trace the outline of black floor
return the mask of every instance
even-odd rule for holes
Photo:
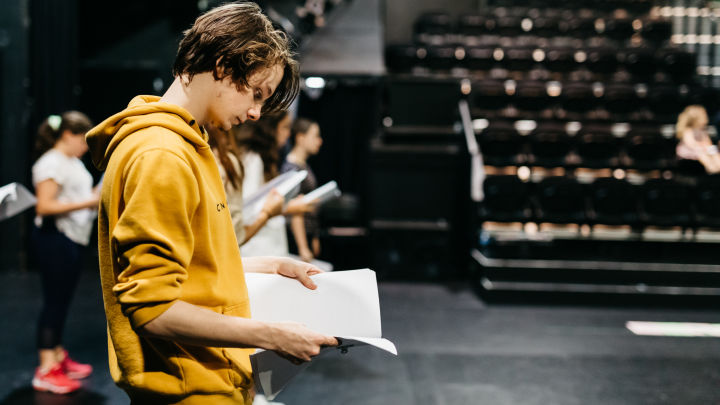
[[[620,307],[592,305],[484,304],[471,290],[431,284],[380,283],[384,336],[395,342],[400,353],[397,357],[375,350],[363,349],[351,357],[320,358],[286,388],[276,400],[287,405],[314,404],[390,404],[394,405],[521,404],[720,404],[720,346],[717,338],[642,337],[631,334],[624,326],[627,320],[695,322],[720,322],[720,312],[702,308]],[[74,404],[114,405],[129,403],[124,394],[114,386],[107,371],[105,325],[97,275],[92,272],[85,273],[72,308],[66,335],[66,345],[77,360],[91,362],[97,369],[82,392],[67,396],[34,393],[29,385],[35,363],[34,324],[39,305],[39,280],[34,272],[3,272],[0,277],[0,405],[19,404],[69,405]]]

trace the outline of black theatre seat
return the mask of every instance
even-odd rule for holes
[[[526,183],[520,180],[517,176],[511,175],[498,175],[496,176],[488,176],[483,183],[484,195],[484,199],[480,205],[480,218],[484,221],[507,222],[525,222],[531,219],[532,211],[530,201],[531,194],[530,183]]]
[[[495,47],[489,46],[473,46],[465,48],[465,57],[463,61],[464,66],[469,69],[486,71],[491,69],[496,66],[497,62],[495,58]]]
[[[603,34],[612,39],[618,41],[623,41],[629,39],[635,32],[631,18],[617,18],[609,17],[603,20],[605,25]]]
[[[473,83],[472,88],[472,107],[476,109],[485,110],[499,110],[507,107],[509,101],[509,97],[506,92],[505,84],[501,81],[497,80],[484,80]]]
[[[520,110],[529,111],[539,111],[550,107],[551,97],[549,96],[545,82],[530,80],[525,80],[516,82],[515,93],[511,98],[512,103]]]
[[[695,54],[678,47],[668,47],[658,51],[657,56],[659,67],[666,72],[677,82],[688,82],[694,77],[696,70],[697,63]]]
[[[700,178],[694,190],[696,210],[696,226],[701,227],[712,227],[716,228],[720,227],[720,176],[716,175],[705,175]]]
[[[652,47],[646,45],[627,48],[623,53],[623,63],[628,71],[640,80],[649,80],[653,74],[657,71],[657,62],[655,58],[655,53]]]
[[[575,59],[575,49],[569,46],[552,46],[545,50],[545,59],[542,64],[549,70],[555,72],[563,72],[563,73],[571,71],[577,68],[578,64]]]
[[[615,72],[619,66],[619,62],[617,56],[617,49],[609,46],[598,46],[585,50],[587,57],[587,59],[585,63],[589,70],[595,73],[608,74]]]
[[[526,160],[523,149],[523,140],[510,122],[502,121],[491,121],[489,126],[480,133],[477,136],[483,158],[485,164],[495,166],[508,166],[524,164]]]
[[[416,20],[414,26],[414,31],[416,34],[437,35],[444,35],[452,32],[453,28],[453,22],[451,17],[448,13],[442,12],[428,12],[420,15]]]
[[[536,215],[539,222],[562,223],[584,223],[586,220],[586,200],[583,185],[579,183],[576,179],[567,177],[549,177],[543,179],[535,185],[535,195],[537,203],[537,210]]]
[[[644,21],[640,33],[643,38],[654,43],[661,43],[669,40],[672,33],[672,22],[664,19],[652,19]]]
[[[663,169],[670,168],[674,161],[675,153],[675,143],[674,138],[669,139],[664,137],[661,132],[660,127],[655,125],[633,125],[626,138],[626,152],[630,161],[628,165],[634,168],[642,170]]]
[[[566,166],[566,159],[572,148],[572,139],[567,133],[563,122],[549,121],[551,122],[539,122],[536,129],[528,136],[530,145],[530,158],[533,165],[548,167],[561,167]]]
[[[665,226],[691,226],[691,204],[692,202],[689,190],[686,186],[672,179],[648,179],[641,187],[642,220],[646,225]]]
[[[584,113],[594,109],[597,107],[600,99],[594,95],[592,84],[584,82],[567,82],[562,85],[561,104],[564,110],[577,113]]]
[[[648,105],[651,111],[660,117],[673,116],[672,120],[674,123],[677,114],[678,114],[685,108],[687,104],[685,96],[679,90],[677,85],[666,83],[664,84],[656,84],[650,87],[648,94]]]
[[[439,70],[449,70],[460,65],[460,61],[456,56],[456,52],[457,48],[452,46],[434,46],[432,45],[427,47],[427,60],[426,64],[430,69]]]
[[[605,86],[602,102],[606,110],[612,113],[619,114],[629,114],[634,112],[639,109],[640,105],[639,104],[640,100],[633,85],[629,83],[610,83]]]
[[[609,177],[607,178],[598,178],[594,180],[590,187],[589,195],[590,199],[590,211],[591,221],[593,224],[616,225],[633,225],[637,223],[638,217],[637,195],[635,187],[624,180]]]
[[[618,167],[620,164],[621,141],[611,133],[609,125],[599,124],[585,124],[576,136],[576,150],[581,160],[580,167],[597,168],[607,168]]]
[[[385,47],[385,62],[388,69],[393,72],[409,72],[414,68],[423,64],[427,55],[427,52],[425,48],[407,44],[390,44]]]
[[[461,14],[458,19],[458,32],[463,35],[470,36],[479,36],[488,33],[494,26],[494,21],[487,16],[481,14],[471,13],[466,14]]]

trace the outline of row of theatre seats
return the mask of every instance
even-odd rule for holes
[[[638,115],[642,120],[665,122],[674,122],[675,116],[688,105],[701,104],[712,110],[717,102],[717,92],[710,88],[699,85],[679,85],[668,83],[658,83],[650,84],[627,82],[602,82],[519,80],[480,80],[472,82],[468,90],[475,115],[490,117],[501,114],[508,107],[518,110],[521,117],[533,118],[539,112],[549,112],[551,117],[560,118],[566,117],[579,119],[595,117],[605,117],[609,120],[632,120],[634,115]]]
[[[484,184],[485,199],[479,207],[479,216],[482,221],[507,222],[567,223],[597,225],[627,225],[637,228],[649,226],[696,228],[720,228],[720,176],[706,176],[693,183],[661,178],[648,179],[640,184],[612,177],[599,177],[587,183],[570,176],[547,177],[535,182],[522,180],[516,175],[495,175],[486,177]]]
[[[414,22],[413,33],[418,41],[429,42],[439,40],[443,36],[459,35],[464,36],[491,35],[509,36],[532,35],[542,37],[550,37],[565,36],[579,38],[587,38],[595,36],[601,36],[620,41],[626,40],[636,35],[649,40],[659,42],[669,39],[672,33],[671,23],[658,15],[651,15],[648,8],[633,10],[622,7],[601,9],[587,7],[577,8],[569,8],[563,7],[491,7],[480,13],[476,12],[462,13],[456,17],[442,11],[434,11],[423,13]]]
[[[606,75],[619,71],[626,71],[644,81],[650,81],[656,73],[682,82],[696,71],[695,55],[679,47],[672,46],[669,42],[672,32],[672,24],[668,19],[648,14],[630,14],[625,9],[607,13],[591,9],[568,9],[513,7],[490,8],[482,13],[467,13],[454,17],[445,12],[427,12],[418,16],[413,27],[412,41],[404,43],[393,43],[386,46],[385,56],[388,69],[393,73],[421,70],[446,71],[458,68],[476,72],[503,69],[514,72],[537,70],[567,74],[579,71],[587,74]]]
[[[525,120],[512,122],[508,121],[499,121],[475,120],[475,132],[485,164],[491,166],[537,166],[542,167],[632,169],[643,171],[654,170],[671,170],[690,176],[704,173],[704,169],[695,165],[677,161],[675,150],[677,143],[673,125],[619,123],[615,124],[548,121],[544,122]]]
[[[502,69],[511,72],[532,72],[536,76],[551,76],[555,72],[565,79],[599,79],[617,73],[626,73],[635,79],[646,82],[660,81],[687,82],[697,70],[695,54],[676,46],[654,47],[642,42],[619,47],[607,41],[596,39],[586,41],[563,38],[539,41],[534,39],[503,39],[487,37],[474,43],[430,45],[418,44],[388,44],[385,49],[385,58],[388,69],[394,73],[404,73],[422,69],[439,72],[460,68],[472,71],[487,71]]]

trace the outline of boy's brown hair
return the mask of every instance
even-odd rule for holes
[[[174,76],[188,74],[190,81],[195,74],[211,72],[217,81],[230,76],[239,89],[248,89],[248,78],[253,74],[276,65],[284,66],[282,80],[272,95],[263,105],[262,114],[287,109],[299,91],[298,63],[293,58],[287,34],[274,28],[270,20],[264,15],[257,4],[248,2],[236,2],[213,8],[196,19],[192,27],[184,32],[184,36],[180,43],[172,71]]]

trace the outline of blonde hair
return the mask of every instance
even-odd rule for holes
[[[684,133],[687,129],[691,129],[697,126],[697,124],[704,118],[707,122],[708,117],[706,110],[702,105],[690,105],[684,109],[682,113],[679,114],[676,126],[676,135],[678,139],[682,139]]]

